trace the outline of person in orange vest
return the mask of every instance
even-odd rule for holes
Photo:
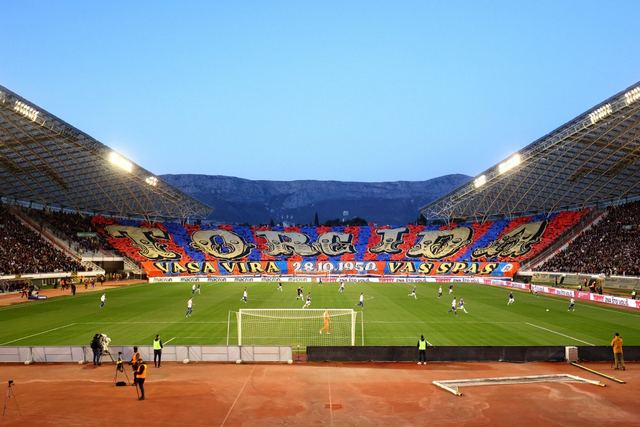
[[[618,332],[616,332],[613,339],[612,338],[611,344],[613,351],[615,368],[616,370],[620,369],[625,370],[624,360],[623,355],[623,341]]]
[[[138,365],[141,361],[142,359],[137,346],[133,346],[133,354],[130,363],[134,372],[137,370]]]
[[[145,400],[144,389],[144,384],[146,377],[147,367],[142,358],[140,357],[138,360],[137,368],[134,373],[134,383],[140,391],[140,396],[139,394],[138,400]]]

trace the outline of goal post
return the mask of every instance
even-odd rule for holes
[[[236,314],[238,345],[273,345],[310,346],[354,346],[356,341],[356,326],[357,312],[352,309],[240,309]]]

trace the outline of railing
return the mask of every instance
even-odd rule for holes
[[[162,362],[235,362],[239,361],[248,362],[267,362],[286,363],[292,360],[292,348],[287,346],[211,346],[197,345],[177,346],[164,346],[162,350]],[[91,363],[93,359],[93,351],[90,346],[16,346],[8,347],[0,346],[0,363]],[[101,356],[102,362],[110,362],[117,359],[119,355],[125,361],[130,361],[133,353],[132,346],[110,346],[109,353]],[[138,346],[138,350],[143,359],[149,362],[153,359],[153,346]]]

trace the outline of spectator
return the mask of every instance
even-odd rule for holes
[[[82,270],[82,266],[77,262],[55,248],[49,243],[42,239],[40,235],[24,225],[4,208],[0,207],[0,275],[6,275],[30,273],[66,272]]]
[[[607,216],[601,221],[590,229],[582,233],[564,250],[545,263],[540,269],[546,271],[569,272],[629,276],[640,276],[640,259],[637,255],[640,251],[640,202],[634,202],[622,206],[610,207]]]
[[[22,291],[26,298],[28,286],[29,288],[29,283],[23,280],[2,280],[0,283],[0,293],[4,293]]]
[[[94,233],[90,217],[86,217],[76,213],[55,212],[30,209],[26,211],[27,215],[39,223],[41,228],[45,226],[57,237],[65,241],[74,250],[80,253],[93,252],[97,252],[102,249],[106,249],[106,245],[101,240],[97,234],[93,237],[79,237],[77,233]]]

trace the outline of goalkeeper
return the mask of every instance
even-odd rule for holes
[[[323,326],[321,330],[320,329],[320,334],[323,334],[323,332],[327,334],[330,334],[329,330],[330,320],[329,314],[328,310],[325,310],[323,314]]]

